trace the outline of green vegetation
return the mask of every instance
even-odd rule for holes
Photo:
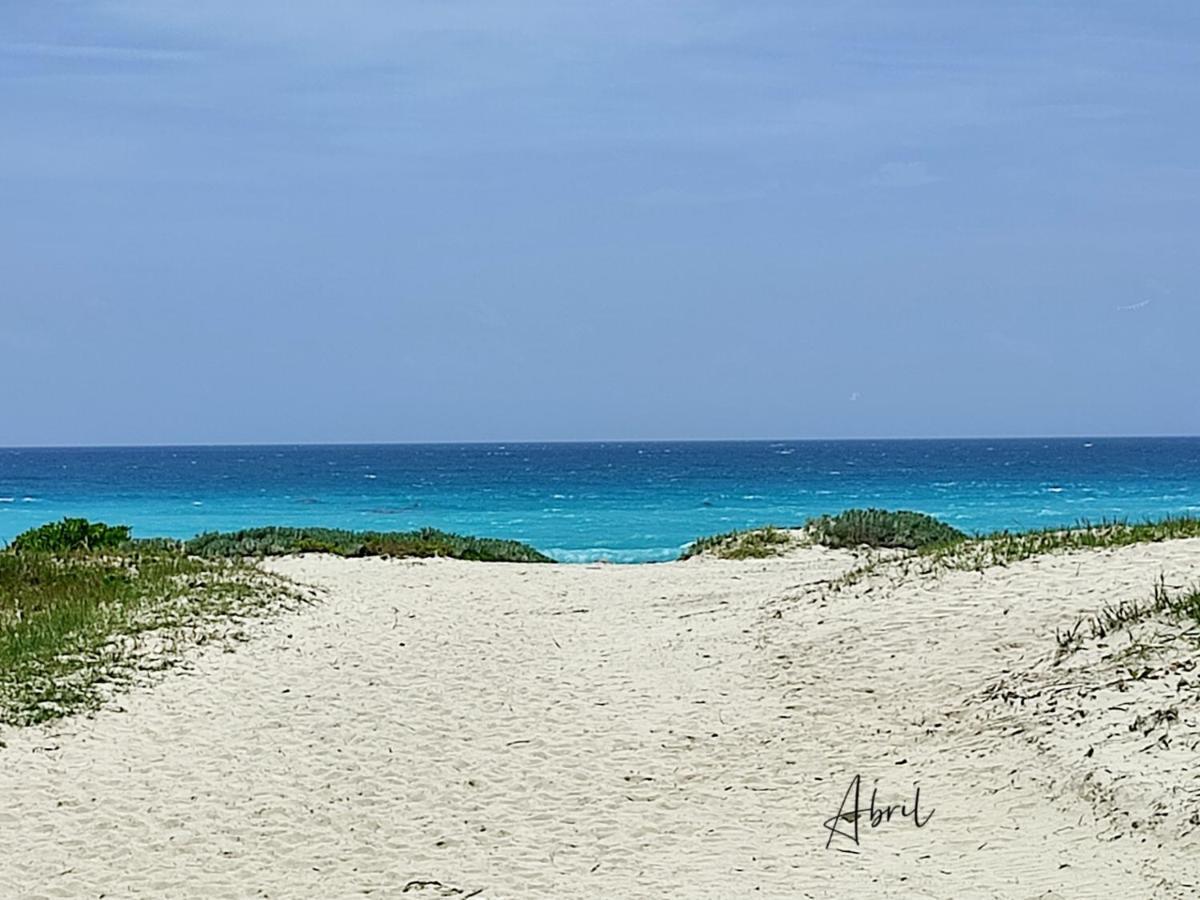
[[[1082,647],[1085,636],[1094,640],[1103,640],[1119,629],[1129,630],[1155,616],[1162,615],[1174,620],[1200,625],[1200,589],[1195,588],[1174,595],[1167,590],[1164,577],[1160,577],[1149,600],[1129,600],[1107,605],[1096,614],[1079,618],[1072,627],[1055,631],[1060,658]],[[1134,644],[1133,650],[1141,649],[1141,644]],[[1125,655],[1131,655],[1128,649]],[[1196,637],[1193,630],[1192,639]]]
[[[1192,517],[1168,517],[1160,520],[1137,523],[1106,521],[1096,524],[1085,521],[1074,527],[1014,532],[1003,531],[974,538],[930,516],[916,512],[869,509],[852,509],[833,516],[822,516],[809,521],[806,526],[812,541],[831,547],[903,548],[917,551],[916,555],[953,569],[976,569],[1008,564],[1040,555],[1083,549],[1111,548],[1143,543],[1200,536],[1200,519]]]
[[[816,517],[806,524],[807,539],[826,546],[845,548],[891,549],[908,552],[878,555],[869,552],[859,563],[827,586],[826,590],[841,591],[875,574],[885,574],[892,579],[951,570],[981,571],[992,566],[1003,566],[1041,555],[1077,550],[1112,548],[1148,542],[1200,537],[1200,517],[1173,517],[1138,523],[1115,521],[1092,524],[1085,521],[1075,527],[1019,532],[1001,532],[972,538],[933,517],[916,512],[853,508],[837,515]],[[792,540],[787,533],[771,527],[699,538],[684,549],[681,560],[706,552],[724,558],[739,559],[775,556]]]
[[[348,557],[379,556],[410,557],[448,557],[465,560],[534,563],[553,562],[550,558],[528,545],[516,541],[467,537],[431,529],[409,532],[356,532],[336,529],[267,527],[245,530],[230,534],[218,533],[203,534],[184,543],[187,554],[203,557],[256,557],[318,552]]]
[[[297,603],[301,596],[284,581],[239,561],[194,559],[172,550],[108,549],[73,549],[62,553],[15,548],[31,546],[22,541],[0,553],[0,724],[30,725],[76,711],[98,707],[110,689],[137,679],[140,673],[171,666],[179,660],[182,646],[221,638],[237,639],[241,622]]]
[[[955,543],[966,538],[964,533],[926,514],[909,511],[893,511],[878,509],[852,509],[832,516],[822,516],[808,521],[806,528],[813,541],[832,548],[860,547],[918,549]]]
[[[1042,555],[1079,550],[1108,549],[1142,543],[1200,537],[1200,519],[1188,517],[1169,517],[1161,520],[1138,523],[1118,522],[1089,523],[1085,521],[1071,529],[1049,529],[1024,532],[1005,532],[926,545],[898,556],[870,556],[830,584],[829,589],[838,592],[874,575],[886,575],[890,579],[948,571],[983,571],[989,567],[1005,566]]]
[[[926,552],[935,562],[949,568],[978,570],[992,566],[1003,566],[1039,555],[1076,550],[1110,548],[1175,539],[1200,537],[1200,519],[1189,517],[1170,517],[1159,520],[1133,523],[1115,521],[1092,524],[1085,521],[1070,529],[1049,529],[1015,533],[1001,532],[956,544],[931,547]]]
[[[791,542],[791,538],[786,532],[771,526],[759,529],[729,532],[712,536],[699,538],[684,549],[680,557],[681,560],[706,553],[725,559],[765,558],[777,555]]]
[[[50,523],[23,533],[13,541],[13,550],[20,552],[35,552],[58,553],[82,550],[99,550],[117,547],[130,541],[130,528],[126,526],[112,526],[102,523],[93,523],[81,518],[66,518],[59,522]]]
[[[140,674],[177,664],[186,646],[209,641],[241,639],[243,622],[294,606],[307,599],[294,585],[255,566],[246,558],[321,551],[344,556],[446,556],[470,560],[548,562],[549,558],[523,543],[464,537],[430,529],[408,533],[356,532],[314,528],[261,528],[229,534],[206,534],[188,541],[132,539],[129,528],[67,518],[26,532],[0,553],[0,724],[29,725],[76,711],[97,708],[114,688],[138,679]]]

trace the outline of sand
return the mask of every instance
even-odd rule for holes
[[[1200,582],[1200,540],[1049,556],[987,571],[902,576],[892,565],[840,592],[829,584],[858,561],[851,552],[802,547],[779,559],[633,566],[550,566],[310,557],[275,560],[271,568],[321,589],[323,602],[257,626],[235,652],[195,650],[185,668],[121,696],[99,714],[5,733],[0,767],[0,897],[853,897],[1000,898],[1189,897],[1200,894],[1200,781],[1196,654],[1162,616],[1138,627],[1159,647],[1130,661],[1112,658],[1128,635],[1095,640],[1058,662],[1055,632],[1110,602],[1146,598],[1159,575],[1176,588]],[[857,774],[866,803],[917,805],[871,828],[870,818],[826,830]]]

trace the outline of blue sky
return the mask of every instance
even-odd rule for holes
[[[117,0],[0,5],[0,377],[6,387],[0,444],[805,437],[1200,433],[1196,341],[1200,331],[1200,3],[655,2],[288,2]]]

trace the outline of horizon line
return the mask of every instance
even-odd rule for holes
[[[662,444],[806,443],[998,441],[1135,440],[1184,440],[1200,438],[1197,434],[1060,434],[1056,435],[982,435],[948,436],[865,437],[674,438],[577,440],[573,439],[459,440],[365,441],[274,441],[252,442],[95,444],[21,444],[0,446],[0,451],[29,450],[123,450],[146,449],[196,449],[278,447],[296,448],[307,447],[320,448],[418,446],[500,446]]]

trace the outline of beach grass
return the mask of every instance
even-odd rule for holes
[[[1174,516],[1140,522],[1116,521],[1089,522],[1085,520],[1070,528],[1052,528],[1019,532],[999,532],[953,543],[933,546],[922,552],[935,563],[954,569],[979,569],[1005,565],[1042,555],[1088,549],[1109,549],[1137,544],[1200,537],[1200,517]]]
[[[863,546],[893,549],[916,549],[954,544],[965,539],[968,535],[928,514],[905,510],[887,510],[870,508],[847,510],[835,515],[820,516],[809,520],[804,527],[813,541],[831,548],[851,548]]]
[[[1140,522],[1118,520],[1093,523],[1084,520],[1073,526],[1022,531],[1006,531],[970,536],[928,515],[906,511],[847,510],[835,516],[824,516],[812,519],[804,526],[809,537],[816,543],[835,548],[887,548],[912,550],[914,556],[950,569],[978,569],[1005,565],[1043,555],[1074,550],[1105,549],[1177,539],[1200,537],[1200,517],[1174,516]]]
[[[822,516],[809,520],[804,527],[814,543],[837,548],[871,547],[909,549],[954,568],[976,568],[1007,564],[1045,554],[1075,550],[1112,548],[1137,544],[1184,538],[1200,537],[1200,517],[1174,516],[1140,522],[1116,520],[1093,523],[1083,520],[1073,526],[1020,531],[1003,531],[971,536],[931,516],[916,512],[869,509],[851,509],[833,516]]]
[[[783,551],[792,540],[791,536],[785,531],[771,526],[757,529],[732,531],[720,534],[699,538],[684,548],[679,559],[685,560],[698,555],[706,554],[725,559],[750,559],[765,558],[777,555]]]
[[[1020,531],[1005,531],[971,536],[931,516],[917,512],[870,509],[851,509],[837,514],[811,518],[801,527],[805,540],[832,548],[864,550],[889,549],[909,551],[898,556],[872,557],[839,580],[842,587],[852,584],[889,562],[901,565],[906,571],[916,563],[920,571],[947,570],[983,570],[1049,554],[1090,549],[1109,549],[1137,544],[1200,537],[1200,517],[1172,516],[1139,522],[1117,520],[1094,523],[1083,520],[1074,526]],[[679,559],[707,553],[724,558],[759,558],[779,554],[793,539],[786,530],[770,527],[742,530],[698,538],[685,548]]]
[[[133,538],[128,527],[66,518],[23,533],[0,553],[0,724],[29,725],[100,705],[113,688],[137,679],[138,673],[173,666],[187,646],[218,639],[236,639],[245,621],[297,605],[308,597],[295,586],[255,566],[255,558],[311,552],[332,553],[340,556],[447,557],[471,560],[533,563],[552,561],[530,546],[514,541],[466,537],[430,529],[412,532],[359,532],[318,528],[261,528],[231,533],[209,533],[187,541]]]
[[[1195,644],[1200,638],[1200,589],[1195,587],[1173,593],[1168,588],[1161,575],[1148,599],[1129,599],[1107,604],[1095,613],[1078,618],[1070,627],[1057,629],[1055,634],[1060,658],[1076,651],[1083,645],[1085,640],[1102,641],[1118,630],[1132,631],[1134,627],[1158,616],[1186,625],[1187,631],[1172,636],[1179,637],[1188,635]],[[1122,652],[1124,656],[1133,656],[1143,648],[1143,643],[1136,641]]]
[[[497,562],[546,563],[554,560],[530,546],[519,541],[463,536],[430,528],[409,532],[361,532],[324,528],[263,527],[231,533],[205,533],[182,544],[185,552],[194,556],[216,558],[277,556],[316,552],[348,557],[380,556],[395,557],[446,557],[465,560]]]
[[[138,673],[172,666],[185,646],[235,634],[242,622],[300,602],[301,594],[285,581],[239,561],[195,559],[171,550],[82,550],[59,552],[8,549],[0,553],[0,724],[27,725],[98,706],[113,687],[136,680]]]

